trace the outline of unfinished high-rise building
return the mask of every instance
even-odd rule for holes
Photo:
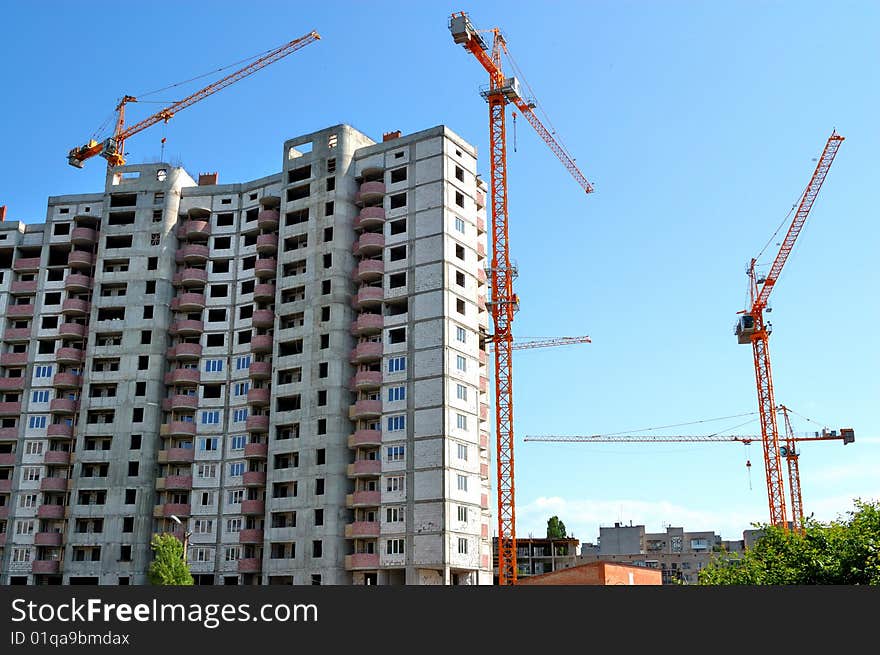
[[[192,176],[164,163],[109,168],[104,192],[50,197],[45,224],[0,221],[0,584],[144,584],[151,559],[151,535],[171,531],[186,543],[189,566],[197,584],[492,584],[490,513],[485,186],[476,173],[476,150],[443,125],[406,136],[390,132],[378,143],[349,126],[339,125],[285,142],[281,172],[249,182],[219,185],[216,174]]]

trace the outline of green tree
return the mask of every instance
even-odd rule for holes
[[[547,539],[561,539],[566,538],[567,535],[565,525],[557,516],[552,516],[547,523]]]
[[[184,558],[184,544],[172,534],[164,533],[152,535],[151,548],[155,554],[154,559],[149,568],[148,577],[150,583],[154,585],[193,585],[193,579]]]
[[[867,502],[854,500],[854,509],[838,520],[825,524],[809,518],[805,520],[805,531],[803,535],[767,525],[760,525],[764,533],[754,546],[741,555],[723,553],[699,573],[700,585],[880,585],[880,502]]]

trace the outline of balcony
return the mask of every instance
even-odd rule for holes
[[[38,506],[37,511],[37,518],[42,519],[63,519],[65,516],[65,506],[54,504],[45,504],[45,503]]]
[[[57,388],[79,388],[82,384],[82,377],[83,376],[68,372],[59,372],[53,378],[53,386]]]
[[[198,406],[198,397],[195,395],[176,394],[162,400],[162,409],[165,411],[182,410],[180,409],[191,410],[195,410]]]
[[[375,538],[379,536],[380,528],[380,523],[377,521],[370,522],[362,521],[356,521],[345,526],[345,538]]]
[[[93,279],[88,275],[77,273],[69,273],[64,280],[64,287],[67,292],[80,293],[85,292],[91,289]]]
[[[0,466],[14,466],[16,461],[16,453],[0,453]]]
[[[16,305],[7,305],[6,310],[6,315],[9,317],[21,318],[22,317],[32,317],[34,313],[34,304],[18,304]]]
[[[170,334],[176,336],[200,336],[204,331],[204,322],[197,320],[186,319],[176,321],[170,326],[169,331]]]
[[[0,493],[7,493],[11,492],[12,485],[12,481],[11,477],[6,479],[0,479]]]
[[[164,485],[166,490],[188,490],[192,489],[193,483],[193,477],[190,475],[169,475],[164,478]]]
[[[241,513],[244,515],[263,515],[265,511],[265,503],[261,500],[244,500],[241,504]]]
[[[268,334],[264,335],[253,335],[251,342],[251,350],[255,353],[271,353],[273,348],[273,336]]]
[[[21,413],[21,402],[20,401],[16,402],[0,402],[0,416],[19,416]]]
[[[91,246],[95,244],[99,235],[96,230],[86,227],[75,227],[71,232],[70,239],[72,244],[86,246]]]
[[[477,299],[477,303],[479,311],[486,311],[487,307],[486,295],[479,295]]]
[[[208,275],[207,271],[203,269],[186,267],[179,274],[179,280],[182,285],[186,287],[193,286],[202,286],[207,283]]]
[[[68,265],[72,268],[76,268],[86,270],[90,269],[94,262],[94,256],[91,252],[78,250],[75,250],[70,253],[68,260]]]
[[[25,379],[22,377],[2,377],[0,380],[0,391],[20,390],[24,387]]]
[[[27,364],[28,360],[28,352],[19,353],[9,352],[0,354],[0,366],[23,366]]]
[[[382,440],[382,434],[380,430],[362,429],[354,432],[348,439],[348,447],[352,449],[360,447],[377,446],[381,446]]]
[[[382,413],[382,400],[359,400],[349,407],[349,418],[352,420],[358,420],[379,417]]]
[[[381,460],[369,460],[365,459],[356,461],[347,467],[347,474],[349,478],[362,477],[375,477],[381,474]]]
[[[258,544],[263,543],[264,537],[263,529],[242,529],[239,533],[239,544]]]
[[[86,332],[86,326],[82,324],[73,322],[64,322],[59,325],[58,330],[59,337],[74,339],[79,338],[83,338]]]
[[[190,240],[198,240],[200,241],[207,240],[211,233],[211,226],[209,221],[205,220],[200,220],[192,218],[184,222],[179,230],[179,234]]]
[[[478,283],[482,285],[482,284],[486,284],[487,280],[487,275],[485,269],[481,268],[477,268],[477,275]]]
[[[377,308],[381,306],[384,298],[384,291],[382,287],[363,286],[359,289],[354,300],[354,305],[356,309],[363,309],[371,307]]]
[[[21,294],[32,294],[36,293],[37,287],[37,280],[13,280],[10,285],[10,293],[14,295]]]
[[[381,332],[384,325],[384,317],[380,314],[361,313],[352,324],[351,333],[354,335],[363,335]]]
[[[183,383],[191,383],[196,384],[200,382],[200,370],[195,368],[177,368],[167,373],[164,377],[164,383],[167,385],[173,385]]]
[[[62,543],[62,532],[37,532],[34,536],[34,546],[59,547]]]
[[[71,458],[71,452],[60,450],[49,450],[44,453],[44,464],[49,465],[69,465]]]
[[[488,356],[484,350],[481,350],[478,357],[480,366],[481,365],[486,365],[486,364],[488,360]]]
[[[40,269],[41,257],[33,257],[31,258],[20,258],[13,262],[12,269],[17,272],[35,272]]]
[[[184,262],[188,264],[204,264],[208,259],[210,255],[210,250],[208,246],[201,244],[187,244],[178,250],[175,258],[179,257]]]
[[[10,342],[25,341],[29,340],[31,331],[30,327],[26,328],[6,328],[3,334],[3,339]]]
[[[271,375],[271,363],[267,362],[253,361],[249,368],[249,376],[253,379],[268,379]]]
[[[64,301],[62,305],[62,313],[71,316],[85,316],[89,314],[91,306],[91,302],[77,298],[69,298]]]
[[[195,292],[185,292],[180,294],[171,300],[170,308],[174,311],[187,312],[198,312],[204,309],[206,305],[206,298],[203,293]]]
[[[359,262],[354,278],[356,281],[363,282],[372,281],[383,278],[384,270],[384,261],[376,259],[367,259]]]
[[[61,477],[45,477],[40,480],[40,490],[45,492],[49,491],[62,492],[67,492],[68,479]]]
[[[246,421],[246,429],[248,432],[259,433],[267,432],[269,428],[269,415],[254,415],[248,417]]]
[[[253,312],[252,319],[252,326],[259,328],[270,328],[274,326],[275,315],[273,310],[269,309],[258,309]]]
[[[346,555],[344,561],[346,570],[371,569],[375,569],[379,567],[379,553],[356,553],[358,554]]]
[[[350,362],[354,364],[367,362],[381,359],[383,351],[383,344],[380,342],[363,342],[357,344],[352,351],[350,358]]]
[[[73,347],[62,347],[57,350],[55,354],[56,361],[60,364],[67,365],[73,365],[82,364],[84,357],[84,350]]]
[[[353,390],[358,390],[373,389],[381,387],[383,376],[382,371],[358,371],[352,379],[350,386]]]
[[[264,406],[269,404],[271,392],[269,388],[255,388],[249,390],[247,394],[247,403],[257,406]]]
[[[480,474],[481,478],[486,479],[488,479],[489,475],[489,465],[481,462],[480,467]]]
[[[268,444],[264,443],[249,443],[245,445],[244,452],[244,457],[247,459],[266,459],[268,454]]]
[[[194,436],[196,433],[196,426],[195,422],[185,421],[174,421],[160,426],[160,436]]]
[[[485,207],[486,202],[486,198],[485,193],[481,192],[482,191],[477,191],[475,195],[475,201],[478,209]]]
[[[479,416],[481,421],[487,421],[489,416],[489,408],[488,404],[484,403],[479,403]]]
[[[270,301],[274,300],[276,291],[276,284],[271,282],[269,283],[264,283],[256,284],[254,288],[254,299],[260,301]]]
[[[192,463],[194,460],[194,450],[191,448],[185,448],[173,447],[168,449],[158,451],[157,463],[161,464],[188,463]]]
[[[484,234],[486,231],[486,220],[480,217],[479,216],[476,220],[478,234]]]
[[[279,224],[280,214],[277,209],[266,208],[261,210],[258,214],[257,221],[257,225],[259,229],[264,230],[273,231],[277,229]]]
[[[479,389],[481,393],[487,393],[489,385],[489,378],[485,376],[480,376],[479,381]]]
[[[481,504],[481,509],[486,510],[490,507],[489,506],[488,494],[481,494],[481,499],[480,506]]]
[[[381,199],[385,194],[385,183],[378,181],[368,181],[363,183],[362,183],[356,196],[357,202],[362,202]]]
[[[191,505],[188,503],[166,503],[156,508],[160,517],[168,518],[173,515],[179,517],[187,517],[191,515]],[[154,510],[154,517],[157,512]]]
[[[348,494],[346,497],[346,506],[350,508],[357,507],[370,507],[380,505],[381,492],[377,491],[357,491],[352,494]]]
[[[273,254],[277,252],[278,244],[278,238],[277,234],[261,234],[257,236],[256,245],[256,249],[258,253],[264,253]]]
[[[18,438],[19,427],[0,427],[0,440],[14,440]]]
[[[79,401],[66,398],[55,398],[50,401],[49,409],[51,413],[66,414],[75,414],[79,408]]]
[[[483,243],[479,242],[477,246],[477,254],[479,259],[484,259],[486,256],[486,249]]]
[[[364,207],[360,212],[359,216],[353,221],[353,229],[376,227],[382,226],[386,218],[386,214],[383,207],[375,206],[370,207]]]
[[[63,423],[54,423],[47,426],[47,437],[64,438],[71,438],[73,435],[73,426]]]
[[[191,359],[197,359],[201,357],[202,347],[199,343],[180,343],[175,346],[170,347],[167,352],[168,359],[188,360]],[[180,371],[185,369],[176,369]]]
[[[239,573],[260,573],[261,569],[261,558],[240,558],[237,562],[237,569]]]
[[[266,258],[260,257],[255,262],[254,272],[256,277],[262,279],[268,279],[276,277],[277,260],[273,258]]]
[[[479,438],[479,445],[481,449],[488,449],[489,445],[489,437],[487,433],[481,432]]]
[[[369,233],[364,233],[358,238],[353,247],[354,254],[361,256],[372,255],[380,253],[384,247],[385,241],[383,234]]]
[[[60,573],[60,560],[33,560],[31,564],[31,572],[36,575],[47,575]]]
[[[266,471],[246,471],[242,477],[242,484],[245,486],[265,486],[266,482]]]

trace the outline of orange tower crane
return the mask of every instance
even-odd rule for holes
[[[511,350],[521,350],[561,346],[585,343],[591,343],[591,338],[585,335],[583,336],[568,336],[558,337],[513,339]],[[491,353],[495,350],[492,342],[486,342],[486,351]]]
[[[124,145],[126,140],[141,131],[161,121],[167,122],[177,113],[201,100],[321,38],[317,32],[313,31],[270,51],[246,66],[209,85],[185,98],[172,104],[149,117],[129,127],[125,127],[125,105],[138,101],[136,97],[125,95],[116,107],[117,117],[115,125],[114,135],[101,142],[90,140],[83,146],[71,149],[68,154],[68,164],[83,169],[85,160],[99,154],[107,159],[108,167],[125,165]]]
[[[574,161],[534,114],[535,103],[526,101],[519,92],[519,83],[516,77],[505,77],[502,68],[502,52],[510,56],[500,29],[494,28],[491,51],[464,11],[451,15],[449,27],[454,40],[475,56],[489,74],[489,86],[482,94],[489,104],[489,133],[491,168],[492,253],[491,268],[492,315],[494,324],[495,413],[496,423],[498,506],[498,565],[499,585],[516,584],[517,574],[516,558],[513,411],[513,382],[511,353],[513,349],[512,324],[518,302],[513,292],[513,280],[515,273],[510,261],[508,226],[508,201],[505,122],[507,105],[511,103],[518,108],[586,192],[591,192],[593,188],[576,166]]]
[[[752,344],[753,351],[766,478],[771,524],[787,529],[783,476],[781,472],[779,438],[769,352],[770,325],[765,322],[763,314],[770,295],[801,231],[843,139],[834,131],[828,139],[814,172],[802,196],[790,226],[779,251],[766,277],[759,277],[756,271],[756,259],[752,259],[746,271],[749,277],[750,307],[742,312],[735,329],[739,344]]]

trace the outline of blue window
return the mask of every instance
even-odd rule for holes
[[[35,367],[35,378],[44,378],[52,376],[53,367],[50,365],[39,365]]]
[[[46,428],[47,416],[31,416],[29,419],[29,428],[37,429]]]
[[[233,416],[233,422],[239,422],[246,421],[248,417],[248,408],[243,408],[241,409],[235,409]]]
[[[234,477],[243,475],[244,471],[244,462],[235,462],[230,464],[229,469],[229,475]]]
[[[42,391],[34,391],[32,397],[32,403],[42,403],[49,402],[49,390],[44,390]]]
[[[388,390],[388,400],[389,402],[405,400],[406,394],[406,388],[403,386],[398,386],[396,387],[390,387]]]
[[[246,395],[249,390],[249,382],[240,382],[235,384],[235,388],[234,395],[239,396]]]
[[[219,372],[223,371],[223,359],[210,359],[205,361],[205,372]]]
[[[406,370],[406,357],[393,357],[388,360],[388,372],[398,372]]]
[[[245,356],[241,356],[237,358],[236,366],[237,370],[248,369],[251,363],[251,355],[247,355]]]
[[[200,449],[207,451],[214,451],[218,450],[218,438],[214,437],[208,438],[200,438]]]
[[[236,435],[231,438],[231,450],[243,450],[246,444],[246,435]]]
[[[406,426],[405,423],[405,415],[400,415],[398,416],[388,417],[387,422],[387,431],[397,431],[404,430]]]
[[[203,411],[201,414],[201,424],[219,424],[220,420],[220,413],[217,409],[212,411]]]

